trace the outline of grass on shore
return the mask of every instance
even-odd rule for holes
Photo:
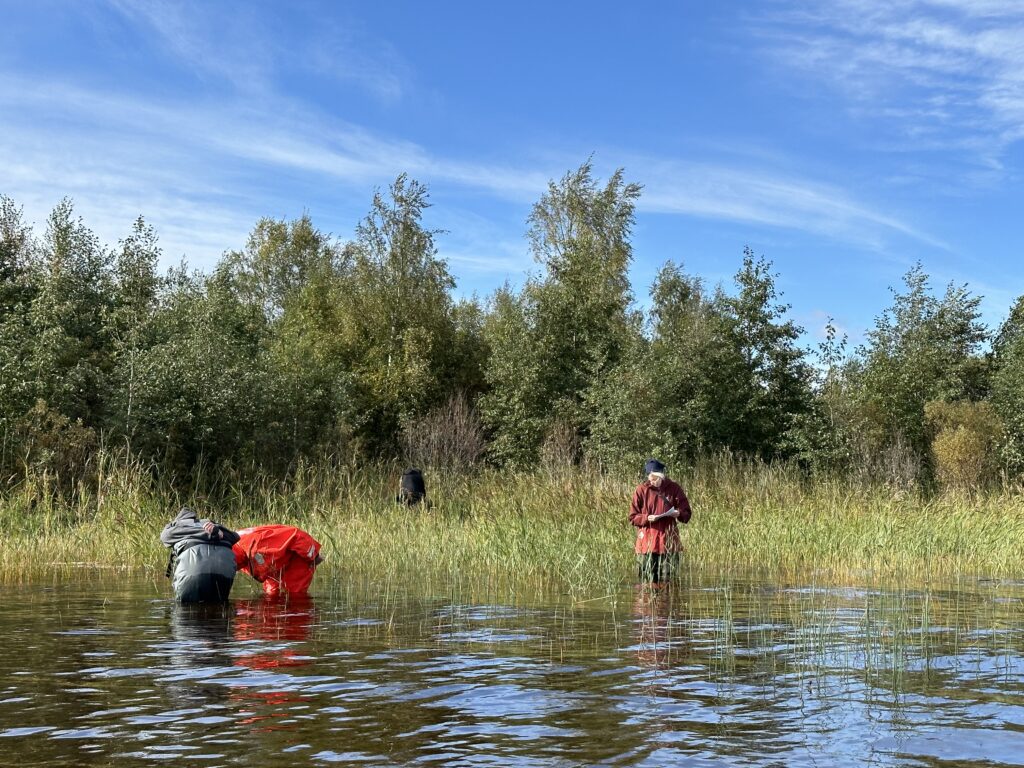
[[[517,474],[486,471],[473,475],[427,473],[432,509],[408,511],[394,506],[396,467],[362,471],[306,467],[285,482],[266,479],[234,488],[214,502],[160,488],[140,469],[107,461],[90,487],[80,487],[72,503],[50,490],[47,478],[32,478],[0,497],[0,581],[15,582],[87,567],[148,569],[162,573],[167,557],[158,540],[159,530],[184,502],[231,527],[273,522],[297,524],[322,541],[328,561],[323,570],[340,578],[362,573],[372,578],[467,580],[503,592],[529,585],[591,593],[610,590],[633,578],[633,531],[626,517],[634,480],[574,472]],[[854,487],[842,481],[809,481],[792,468],[712,459],[679,476],[691,499],[695,515],[683,532],[686,566],[696,571],[753,571],[778,577],[812,573],[817,582],[844,582],[886,576],[1012,575],[1018,572],[1024,554],[1024,496],[1006,492],[928,496]]]

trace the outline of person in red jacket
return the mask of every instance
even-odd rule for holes
[[[238,570],[243,571],[262,584],[264,593],[268,596],[277,596],[283,592],[292,595],[301,595],[307,592],[317,566],[322,562],[321,545],[308,533],[294,526],[282,525],[267,525],[238,530],[239,541],[232,546]]]
[[[635,547],[641,579],[657,583],[672,577],[677,570],[681,545],[678,529],[678,522],[687,523],[691,517],[691,507],[684,491],[678,484],[666,477],[664,464],[655,459],[650,459],[645,466],[646,480],[637,487],[633,495],[629,516],[630,522],[638,529]]]

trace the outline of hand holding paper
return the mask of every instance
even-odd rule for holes
[[[680,513],[674,506],[671,509],[663,513],[655,515],[648,515],[648,521],[651,522],[667,517],[673,517],[678,518]]]

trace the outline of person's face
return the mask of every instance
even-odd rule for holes
[[[653,487],[659,488],[664,478],[659,474],[653,473],[648,474],[648,479]]]

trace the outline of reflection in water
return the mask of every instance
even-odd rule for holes
[[[176,603],[171,606],[171,617],[170,621],[172,638],[179,644],[179,653],[190,656],[195,653],[201,657],[207,652],[224,651],[225,642],[230,638],[232,620],[234,612],[231,606],[227,604],[193,603]]]
[[[98,598],[95,587],[0,589],[0,632],[10,653],[0,656],[0,763],[150,765],[155,760],[190,765],[282,764],[439,765],[877,765],[1016,765],[1024,728],[1024,630],[1021,625],[1022,584],[998,583],[921,587],[841,588],[700,579],[687,583],[625,588],[620,594],[578,601],[563,597],[506,602],[460,594],[449,585],[422,585],[287,601],[237,600],[225,606],[182,605],[152,598],[147,584],[113,585]]]
[[[233,635],[238,644],[239,653],[233,662],[236,666],[258,671],[310,665],[312,657],[304,654],[297,646],[308,638],[316,617],[314,601],[307,595],[267,597],[235,601]],[[239,720],[241,725],[258,726],[260,731],[288,729],[290,725],[278,725],[276,721],[287,719],[291,710],[310,701],[308,697],[289,690],[279,690],[279,678],[267,677],[262,684],[233,690],[232,696],[234,701],[251,713]]]
[[[308,639],[317,618],[314,600],[307,595],[288,598],[260,598],[235,601],[233,635],[235,640],[243,644],[247,641],[273,641],[279,643],[300,643]],[[292,646],[258,645],[256,650],[238,657],[235,663],[255,669],[263,669],[284,666],[299,666],[309,663],[309,657],[303,656]]]
[[[634,613],[635,643],[637,661],[640,666],[655,670],[668,668],[672,665],[674,657],[677,661],[682,654],[681,644],[683,638],[677,637],[671,620],[677,595],[676,583],[671,582],[652,584],[640,584],[635,587]]]
[[[229,605],[222,603],[185,603],[173,602],[170,607],[170,629],[173,642],[165,646],[170,668],[181,670],[182,674],[168,679],[166,686],[167,694],[176,707],[202,706],[215,706],[227,699],[227,691],[216,682],[221,670],[231,665],[230,645],[233,611]]]

